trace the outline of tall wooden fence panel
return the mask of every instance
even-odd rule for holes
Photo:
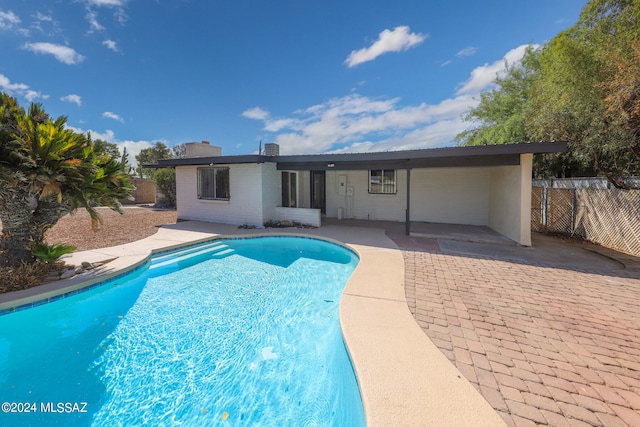
[[[532,187],[532,202],[531,225],[533,231],[560,233],[570,235],[576,235],[609,248],[634,255],[640,257],[640,190],[629,190],[594,188],[566,188]]]
[[[135,188],[132,194],[133,200],[124,200],[120,203],[127,204],[152,204],[156,202],[156,196],[155,185],[151,179],[136,178],[132,178],[132,182]]]

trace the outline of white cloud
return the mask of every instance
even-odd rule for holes
[[[265,123],[264,129],[271,132],[276,132],[282,129],[290,128],[295,126],[296,121],[292,119],[288,119],[280,119],[270,120]]]
[[[111,119],[124,123],[124,119],[122,117],[117,114],[112,112],[106,111],[107,112],[103,112],[102,117]]]
[[[85,57],[78,53],[71,47],[45,42],[39,42],[37,43],[26,43],[23,47],[26,49],[39,54],[49,54],[54,56],[59,61],[66,64],[71,65],[77,64],[83,61]]]
[[[466,57],[475,55],[478,49],[479,48],[471,46],[466,48],[465,48],[456,53],[456,57]]]
[[[409,26],[398,26],[392,30],[386,29],[381,32],[377,40],[368,47],[355,51],[351,52],[345,61],[348,67],[354,67],[362,63],[373,60],[379,56],[389,52],[397,52],[409,49],[423,42],[429,36],[425,34],[415,33],[410,33]]]
[[[118,52],[119,50],[117,45],[115,41],[109,39],[102,41],[102,45],[106,46],[109,49],[115,52]]]
[[[41,92],[32,90],[27,90],[24,94],[23,96],[30,102],[32,102],[39,98],[46,99],[50,98],[49,97],[48,95],[43,95]]]
[[[79,106],[83,103],[80,96],[76,94],[70,94],[60,98],[60,100],[65,102],[74,103]]]
[[[9,78],[0,73],[0,90],[6,92],[14,97],[16,95],[24,97],[28,102],[32,102],[39,98],[46,99],[50,96],[44,95],[41,92],[30,89],[29,86],[23,83],[12,83]]]
[[[39,11],[35,15],[31,15],[34,19],[30,26],[34,29],[41,33],[51,36],[55,34],[60,32],[60,24],[55,20],[51,11],[46,14]]]
[[[21,21],[20,18],[11,11],[5,12],[0,9],[0,30],[9,30],[19,25]]]
[[[127,0],[88,0],[88,4],[100,7],[100,6],[111,7],[123,7],[127,2]]]
[[[9,78],[8,78],[2,74],[0,74],[0,87],[4,91],[8,92],[19,91],[26,91],[29,87],[28,85],[21,83],[11,83]]]
[[[151,142],[142,140],[138,141],[127,140],[123,141],[119,141],[115,142],[119,149],[121,154],[123,154],[125,147],[128,154],[129,165],[136,169],[138,163],[135,157],[140,154],[141,150],[148,148],[152,148],[155,143],[153,145]]]
[[[356,94],[329,100],[325,102],[294,113],[292,117],[274,119],[265,114],[261,118],[251,117],[264,122],[264,130],[278,133],[273,140],[280,145],[282,154],[305,154],[332,151],[373,151],[414,148],[424,148],[438,144],[444,145],[451,142],[455,136],[466,127],[460,123],[462,114],[477,103],[471,96],[461,96],[446,100],[436,105],[422,104],[415,106],[401,106],[399,98],[389,99],[373,99]],[[444,134],[440,131],[438,139],[434,136],[428,138],[424,132],[419,131],[426,129],[440,129],[437,123],[450,123],[446,128],[455,133]]]
[[[54,20],[52,16],[50,15],[46,15],[40,12],[37,12],[35,17],[37,21],[42,22],[54,22]]]
[[[458,59],[472,56],[476,54],[478,50],[478,48],[473,46],[469,46],[459,51],[455,54],[455,58]],[[454,59],[449,59],[444,61],[440,64],[441,68],[449,65],[454,62]]]
[[[114,14],[114,19],[122,25],[124,25],[128,18],[128,17],[124,9],[129,0],[86,0],[87,8],[96,7],[100,7],[115,8]],[[93,28],[93,21],[97,22],[97,15],[90,10],[89,14],[93,14],[93,18],[89,21]],[[104,28],[100,28],[101,31]],[[87,17],[89,20],[89,15]]]
[[[493,84],[497,76],[503,75],[506,70],[507,64],[513,64],[519,62],[523,57],[527,48],[530,47],[536,48],[540,45],[521,45],[507,52],[503,58],[491,64],[485,64],[472,70],[471,75],[467,81],[463,83],[456,93],[457,95],[466,94],[471,94],[478,93]]]
[[[258,107],[254,107],[244,111],[241,115],[244,117],[252,119],[261,120],[265,120],[269,115],[268,111],[262,109],[262,108]]]
[[[105,28],[98,22],[97,18],[97,14],[95,11],[89,10],[85,16],[86,20],[90,23],[90,28],[89,33],[91,33],[95,31],[103,31]]]
[[[357,142],[336,150],[330,151],[327,153],[353,153],[364,152],[387,151],[409,150],[431,148],[450,146],[452,140],[455,136],[468,128],[468,125],[459,118],[440,121],[421,127],[400,136],[379,140],[375,142],[370,141],[362,142]]]

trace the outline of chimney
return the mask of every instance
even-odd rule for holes
[[[209,141],[202,141],[201,143],[195,142],[191,142],[185,143],[185,158],[204,157],[214,157],[222,155],[222,148],[220,147],[211,145]]]
[[[278,156],[279,154],[279,145],[275,143],[267,143],[266,145],[265,143],[264,155],[269,156]]]

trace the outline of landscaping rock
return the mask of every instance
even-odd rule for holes
[[[72,277],[76,275],[75,269],[65,269],[60,275],[59,277],[61,280],[66,279]]]

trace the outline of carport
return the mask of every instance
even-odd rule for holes
[[[567,144],[559,142],[473,146],[372,153],[305,155],[295,156],[276,156],[277,169],[281,171],[323,171],[326,177],[326,199],[324,207],[327,217],[342,217],[341,212],[347,212],[346,219],[395,221],[404,222],[407,236],[412,232],[412,222],[456,224],[486,226],[524,246],[531,246],[530,222],[532,161],[534,154],[562,152],[567,150]],[[394,191],[387,194],[375,194],[371,192],[371,171],[394,171]],[[354,207],[355,193],[359,193],[360,210]]]

